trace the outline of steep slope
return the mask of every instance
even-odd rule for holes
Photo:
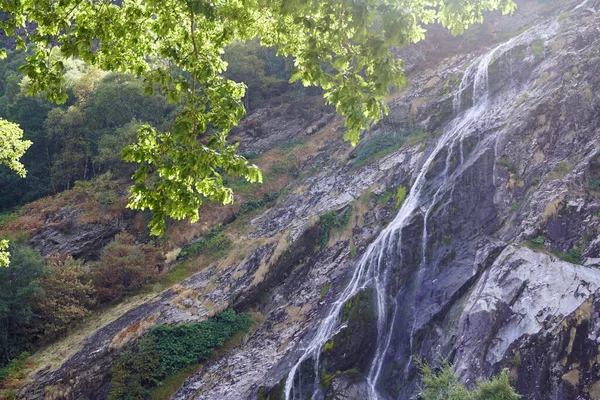
[[[64,364],[37,372],[19,394],[26,399],[50,398],[101,399],[107,396],[110,365],[120,350],[153,325],[201,320],[228,306],[256,313],[261,324],[242,344],[203,366],[176,394],[175,399],[316,398],[343,396],[348,399],[413,397],[417,386],[413,354],[432,359],[449,358],[467,382],[509,366],[520,391],[528,399],[596,398],[597,291],[600,284],[598,227],[600,162],[599,33],[598,1],[589,1],[576,9],[566,10],[507,43],[479,55],[454,56],[438,67],[412,76],[411,86],[390,103],[391,115],[365,142],[398,133],[406,143],[361,161],[360,152],[330,141],[338,123],[324,112],[293,133],[305,141],[293,143],[287,151],[311,154],[299,167],[296,180],[273,208],[244,225],[246,255],[227,258],[128,312],[83,341]],[[282,141],[283,135],[267,136],[256,150],[263,151]],[[400,185],[409,189],[406,200]]]
[[[315,322],[283,361],[264,378],[269,389],[247,388],[266,363],[259,355],[267,355],[268,363],[278,355],[273,345],[249,343],[236,354],[210,365],[185,385],[176,398],[230,398],[264,396],[294,398],[341,396],[345,398],[410,398],[416,390],[415,369],[410,357],[417,354],[430,358],[450,357],[465,380],[497,373],[501,367],[511,367],[524,398],[589,398],[595,380],[590,377],[596,354],[586,354],[585,360],[593,363],[582,372],[577,354],[568,362],[563,353],[571,351],[577,330],[565,335],[568,349],[557,347],[542,366],[522,356],[517,343],[530,343],[528,338],[557,328],[582,305],[588,308],[600,281],[594,258],[598,204],[594,190],[595,159],[599,150],[597,78],[598,22],[594,4],[585,4],[563,12],[477,59],[465,73],[456,96],[448,95],[434,103],[412,98],[411,109],[429,128],[454,111],[457,116],[421,156],[401,151],[388,158],[413,156],[410,172],[397,170],[396,182],[411,182],[411,193],[394,220],[352,265],[333,296],[336,302],[315,314]],[[306,307],[307,289],[296,292],[289,285],[279,294],[298,308]],[[373,314],[378,315],[377,344],[373,344]],[[313,280],[327,272],[313,266],[309,274]],[[407,98],[398,100],[394,112],[402,115]],[[357,309],[358,324],[346,310]],[[438,77],[437,82],[449,82],[448,75]],[[220,369],[229,371],[226,377],[218,378]],[[293,283],[306,280],[292,275]],[[534,250],[522,247],[529,240]],[[584,261],[586,267],[572,264]],[[587,381],[578,379],[586,373]]]

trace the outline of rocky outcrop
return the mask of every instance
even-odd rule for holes
[[[542,331],[552,332],[564,322],[564,318],[573,313],[594,294],[600,286],[600,270],[572,264],[547,254],[537,252],[525,247],[508,246],[498,257],[493,265],[484,272],[464,303],[464,310],[461,314],[453,346],[456,350],[455,367],[464,379],[472,382],[477,378],[476,371],[491,373],[502,367],[510,347],[523,337],[536,335]]]
[[[508,363],[517,389],[522,393],[527,393],[527,399],[535,400],[550,399],[600,399],[599,361],[600,329],[600,292],[596,291],[573,312],[565,317],[556,325],[546,326],[535,334],[526,335],[515,341],[507,353],[513,355]]]
[[[120,218],[104,223],[79,223],[77,218],[84,210],[67,207],[61,209],[54,215],[46,221],[46,225],[30,237],[30,245],[41,252],[42,256],[47,256],[55,252],[79,258],[90,259],[97,259],[103,246],[112,240],[115,235],[127,229],[131,221],[126,218]],[[133,213],[129,213],[130,218]]]

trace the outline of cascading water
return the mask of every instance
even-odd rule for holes
[[[318,382],[319,374],[319,357],[328,341],[346,326],[339,321],[342,307],[362,290],[369,288],[374,289],[377,313],[377,342],[375,354],[366,377],[369,390],[369,399],[374,400],[386,397],[377,391],[377,385],[392,338],[392,329],[396,313],[397,304],[393,293],[388,293],[391,266],[386,261],[401,247],[403,229],[411,223],[413,216],[421,211],[424,221],[422,240],[422,262],[426,264],[427,232],[427,221],[439,199],[453,188],[454,179],[450,176],[451,161],[457,142],[460,153],[460,163],[465,162],[462,143],[469,130],[469,127],[481,118],[491,102],[489,94],[488,68],[494,57],[498,58],[513,47],[526,33],[495,48],[477,59],[466,71],[453,102],[455,117],[448,125],[416,175],[409,194],[403,203],[396,217],[368,247],[358,263],[348,284],[338,298],[332,305],[328,315],[320,324],[314,336],[305,347],[302,354],[287,376],[285,386],[285,400],[304,399],[301,387],[294,387],[295,378],[302,364],[311,358],[314,363],[314,374]],[[436,181],[437,188],[426,187],[433,195],[422,199],[427,181],[426,176],[430,166],[444,150],[447,151],[444,170]],[[473,85],[472,106],[466,110],[461,110],[463,92]],[[317,399],[320,392],[316,381],[311,391],[313,399]],[[413,332],[417,322],[413,319]],[[420,270],[417,280],[422,279]],[[399,258],[402,264],[402,253]]]

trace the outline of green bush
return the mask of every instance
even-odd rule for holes
[[[213,349],[223,346],[226,340],[241,331],[247,331],[251,323],[250,317],[245,314],[237,314],[231,309],[201,323],[172,326],[165,325],[156,327],[149,332],[149,336],[154,342],[159,361],[159,370],[165,374],[172,374],[189,365],[196,363],[209,357]]]
[[[354,167],[360,167],[393,151],[403,145],[406,137],[393,133],[383,133],[375,135],[369,139],[358,149],[356,157],[353,164]]]
[[[334,229],[340,229],[346,226],[350,219],[352,213],[352,209],[350,206],[341,216],[335,211],[331,211],[326,213],[321,216],[317,224],[318,228],[316,243],[320,248],[326,247],[330,237],[331,231]]]
[[[165,325],[154,327],[133,346],[122,351],[115,362],[111,374],[111,388],[108,398],[114,400],[144,399],[149,397],[150,390],[161,383],[166,377],[208,358],[214,349],[220,347],[236,333],[248,330],[251,324],[251,318],[246,314],[237,314],[231,309],[200,323],[186,324],[174,326]]]
[[[600,179],[592,179],[588,181],[588,185],[589,189],[596,191],[600,191]]]
[[[442,363],[438,370],[434,371],[429,365],[419,360],[417,360],[419,370],[421,375],[422,385],[420,389],[420,395],[423,400],[517,400],[521,398],[511,385],[506,371],[488,380],[478,382],[472,390],[468,390],[456,377],[453,372],[449,363],[445,361]]]
[[[214,229],[205,236],[196,242],[184,246],[178,256],[178,260],[184,260],[190,257],[204,254],[214,256],[222,256],[228,253],[231,246],[231,241],[226,235],[222,233],[222,227]]]

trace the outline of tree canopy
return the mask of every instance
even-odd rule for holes
[[[31,142],[26,140],[22,140],[23,132],[18,125],[7,121],[0,118],[0,164],[4,164],[17,173],[19,176],[24,177],[26,173],[24,166],[19,161],[20,158],[30,146]],[[8,241],[3,238],[0,242],[0,267],[8,265],[10,256],[8,250]]]
[[[129,208],[152,210],[151,233],[160,234],[165,230],[165,218],[198,220],[200,206],[206,198],[226,203],[233,202],[232,191],[223,184],[223,173],[244,176],[249,182],[259,182],[263,179],[258,168],[236,152],[236,146],[227,142],[227,133],[243,116],[244,84],[227,79],[224,75],[227,65],[222,56],[225,45],[257,38],[262,45],[277,48],[279,54],[293,57],[295,67],[290,81],[300,80],[306,86],[321,86],[326,99],[345,119],[346,132],[344,138],[354,144],[358,141],[361,130],[368,129],[387,112],[384,100],[390,88],[405,83],[401,60],[395,57],[391,49],[424,39],[424,24],[440,22],[456,34],[482,19],[484,10],[500,9],[505,13],[513,12],[515,6],[512,0],[157,0],[25,0],[15,1],[1,0],[0,31],[14,38],[18,49],[34,42],[36,49],[22,68],[28,79],[26,89],[31,94],[43,92],[47,98],[60,103],[68,100],[65,85],[65,59],[76,58],[103,70],[132,73],[144,79],[146,93],[163,92],[172,103],[183,104],[169,130],[160,130],[147,124],[139,130],[137,142],[125,149],[123,159],[138,164],[131,193]]]

